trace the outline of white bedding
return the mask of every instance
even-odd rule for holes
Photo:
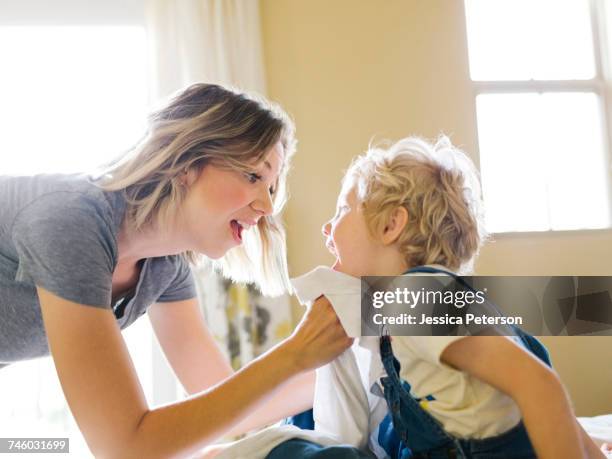
[[[592,417],[579,417],[578,420],[584,429],[593,439],[599,447],[603,443],[612,443],[612,414],[610,415],[604,415]]]

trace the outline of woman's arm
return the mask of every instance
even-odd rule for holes
[[[195,394],[204,390],[232,375],[234,371],[229,363],[218,347],[207,327],[197,302],[196,298],[188,300],[170,303],[157,303],[148,308],[147,313],[154,332],[170,365],[186,391],[190,394]]]
[[[183,386],[191,396],[196,394],[232,375],[234,371],[214,340],[207,326],[196,299],[169,303],[158,303],[149,308],[148,313],[153,329],[167,359]],[[314,371],[309,371],[295,376],[282,384],[268,402],[231,430],[226,435],[238,435],[264,426],[312,407],[315,380]]]
[[[585,446],[567,395],[558,377],[552,370],[507,337],[491,336],[465,337],[452,343],[442,353],[441,358],[443,362],[468,373],[507,394],[515,400],[522,414],[524,423],[538,458],[542,459],[566,457],[577,458],[587,457]]]
[[[266,404],[262,406],[233,428],[225,435],[229,437],[240,435],[263,427],[269,425],[287,417],[292,416],[313,407],[315,379],[315,371],[311,370],[297,375],[282,384],[277,391]]]
[[[93,454],[98,458],[171,458],[188,456],[223,435],[267,401],[281,383],[303,371],[314,368],[330,360],[347,348],[352,342],[345,334],[329,302],[318,300],[310,309],[291,337],[219,384],[187,400],[153,409],[149,408],[115,319],[111,310],[84,306],[62,299],[39,287],[38,293],[48,341],[62,387],[71,410]]]

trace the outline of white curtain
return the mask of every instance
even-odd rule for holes
[[[154,96],[163,97],[193,82],[205,82],[225,84],[265,94],[265,81],[263,65],[259,8],[259,1],[253,0],[150,0],[147,5],[148,34],[153,52],[153,64],[154,68],[152,85]]]
[[[148,0],[146,13],[147,21],[147,34],[152,54],[153,75],[151,83],[153,99],[161,99],[194,82],[219,83],[266,95],[262,52],[259,7],[258,0]],[[293,327],[289,298],[271,299],[263,298],[246,286],[230,285],[218,276],[202,268],[194,269],[198,288],[200,303],[211,330],[235,368],[241,366],[289,334]],[[154,399],[156,403],[165,403],[176,398],[178,392],[175,380],[163,358],[157,345],[155,345],[154,368]]]

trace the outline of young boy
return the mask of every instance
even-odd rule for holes
[[[353,347],[331,364],[318,370],[315,394],[315,432],[327,441],[287,431],[282,434],[301,438],[280,442],[276,431],[276,447],[267,455],[269,459],[291,458],[366,457],[362,452],[370,450],[378,457],[538,458],[561,458],[604,457],[576,421],[567,395],[557,376],[546,363],[547,354],[535,339],[521,334],[521,338],[500,336],[395,336],[392,340],[380,338],[380,348],[371,344],[372,337],[359,338]],[[348,309],[355,310],[355,298],[359,298],[359,276],[382,276],[419,275],[443,271],[463,274],[468,273],[485,238],[478,176],[471,161],[444,137],[433,146],[417,138],[406,138],[386,149],[372,148],[365,154],[355,159],[344,177],[335,215],[323,228],[327,247],[337,258],[332,270],[319,268],[294,284],[301,300],[313,299],[318,294],[325,294],[334,306],[345,328],[351,327]],[[351,444],[354,448],[329,447],[333,441]],[[269,433],[259,434],[259,445],[264,443]],[[366,430],[365,440],[358,430]]]

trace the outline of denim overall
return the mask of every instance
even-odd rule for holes
[[[392,459],[443,459],[455,458],[476,459],[507,459],[532,458],[536,457],[524,426],[522,422],[503,434],[485,439],[460,439],[448,434],[432,416],[422,408],[419,402],[410,392],[410,384],[400,379],[400,364],[393,354],[390,336],[382,336],[380,342],[381,357],[387,376],[381,379],[387,404],[390,412],[380,425],[378,441]],[[550,360],[547,350],[538,340],[524,332],[517,327],[513,327],[514,334],[519,337],[526,348],[550,367]],[[419,267],[409,270],[404,274],[415,273],[448,274],[454,277],[459,283],[471,289],[465,281],[452,273],[429,267]]]
[[[421,407],[420,402],[410,394],[410,384],[399,377],[400,364],[393,354],[390,336],[381,336],[380,343],[381,359],[388,376],[381,378],[384,394],[390,413],[384,418],[379,427],[378,442],[392,459],[527,459],[536,457],[526,431],[522,422],[508,431],[498,436],[477,440],[469,440],[456,438],[445,432],[437,421]],[[300,439],[292,439],[279,445],[269,453],[266,459],[284,459],[288,458],[313,459],[357,459],[374,457],[355,448],[346,446],[326,447]],[[517,327],[513,327],[514,334],[519,337],[526,348],[550,367],[550,360],[547,350],[540,342]],[[285,424],[292,424],[304,429],[312,430],[314,426],[312,410],[308,410],[285,420]],[[422,266],[411,269],[403,274],[418,273],[443,274],[452,276],[461,284],[471,290],[471,288],[464,280],[452,273],[435,268]]]

